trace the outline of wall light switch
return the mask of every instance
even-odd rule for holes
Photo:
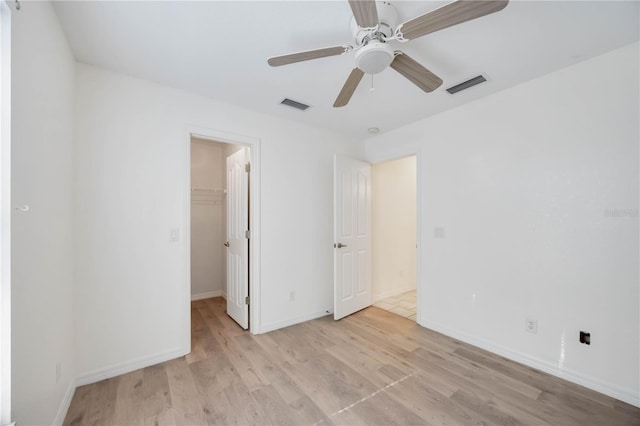
[[[170,240],[171,242],[175,242],[179,241],[180,237],[180,232],[178,228],[174,228],[170,230]]]
[[[434,238],[445,238],[445,232],[444,227],[435,227],[434,230]]]

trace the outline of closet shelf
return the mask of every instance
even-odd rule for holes
[[[213,204],[215,205],[222,204],[226,196],[227,191],[225,189],[215,188],[193,187],[191,189],[191,200],[192,204]]]
[[[193,187],[191,189],[192,194],[193,193],[197,193],[218,194],[225,194],[227,193],[226,189],[214,188]]]

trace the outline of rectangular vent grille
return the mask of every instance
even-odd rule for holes
[[[481,83],[487,81],[485,77],[480,75],[461,83],[446,89],[450,94],[454,94],[460,91],[464,90]]]
[[[308,109],[309,107],[310,106],[305,104],[286,98],[281,101],[281,104],[285,105],[304,111]]]

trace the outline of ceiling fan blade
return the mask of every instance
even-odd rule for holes
[[[402,53],[397,55],[390,65],[391,67],[424,91],[427,92],[431,92],[440,86],[444,81],[407,55]]]
[[[375,0],[348,0],[357,24],[359,27],[368,28],[372,28],[379,24],[379,22]]]
[[[360,82],[364,75],[364,72],[358,68],[354,68],[347,79],[342,89],[336,99],[333,105],[335,107],[342,107],[347,105]]]
[[[268,59],[268,64],[273,67],[275,67],[289,64],[299,62],[331,56],[335,56],[343,54],[351,50],[351,46],[344,45],[342,46],[337,46],[289,54],[280,56],[272,57]]]
[[[406,22],[402,24],[399,30],[404,38],[408,40],[414,39],[430,33],[497,12],[505,8],[509,1],[507,0],[459,0],[443,6]]]

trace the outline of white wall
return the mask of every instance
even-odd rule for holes
[[[377,300],[399,294],[416,288],[416,242],[417,237],[416,222],[416,160],[415,155],[401,159],[379,163],[372,166],[372,284],[373,299]]]
[[[418,322],[424,325],[639,405],[640,345],[638,246],[639,141],[638,42],[620,49],[366,141],[367,157],[375,162],[409,152],[419,152],[420,219],[422,223],[422,276]],[[538,319],[538,334],[525,333],[525,318]],[[592,342],[589,347],[578,342],[579,330],[591,331]],[[445,239],[434,239],[434,227],[444,227]]]
[[[13,13],[12,57],[12,205],[17,206],[29,205],[29,212],[12,212],[12,376],[13,420],[25,425],[53,423],[60,408],[64,411],[74,378],[73,255],[73,208],[72,177],[75,62],[50,4],[42,2],[22,2],[22,10]],[[56,363],[61,363],[61,377],[56,384]]]
[[[191,296],[193,300],[221,295],[226,276],[224,267],[225,253],[223,244],[225,240],[226,229],[223,211],[225,207],[225,194],[221,191],[225,187],[224,178],[226,165],[224,152],[225,144],[202,140],[193,138],[191,144],[191,267]]]
[[[261,149],[261,307],[260,328],[265,330],[320,315],[332,307],[332,192],[332,153],[359,153],[360,146],[356,141],[325,131],[270,117],[209,99],[85,65],[78,65],[76,133],[77,160],[76,164],[77,334],[77,364],[81,381],[96,378],[105,372],[174,355],[182,349],[181,295],[185,288],[188,268],[186,240],[169,243],[170,228],[179,227],[184,233],[189,227],[183,204],[189,176],[187,126],[196,126],[259,138]],[[296,301],[289,302],[289,291],[296,291]]]

